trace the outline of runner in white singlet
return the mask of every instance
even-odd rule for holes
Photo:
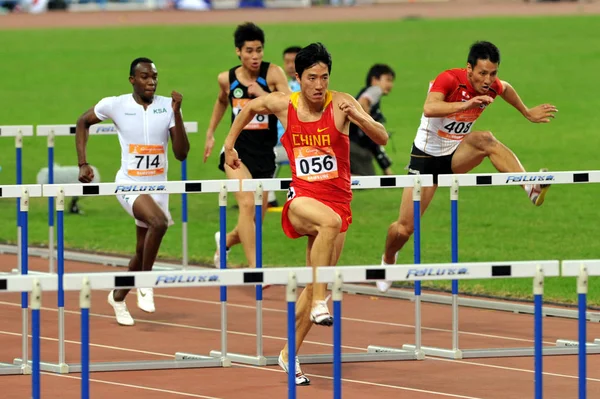
[[[551,104],[544,104],[531,108],[526,107],[513,87],[508,83],[498,79],[497,74],[500,61],[500,53],[496,46],[488,42],[477,42],[471,46],[466,69],[451,69],[440,74],[430,86],[419,128],[414,141],[408,168],[409,174],[432,174],[434,178],[434,187],[423,187],[421,197],[421,211],[425,212],[437,188],[437,179],[439,174],[460,174],[470,172],[487,157],[499,172],[509,172],[523,173],[525,170],[513,152],[487,131],[474,131],[474,124],[483,111],[492,104],[497,96],[501,97],[521,113],[525,118],[534,123],[548,123],[558,110]],[[395,264],[399,250],[403,247],[413,233],[414,227],[412,200],[412,188],[408,188],[403,191],[399,219],[391,224],[388,230],[382,264]],[[550,184],[527,184],[523,187],[530,201],[536,206],[542,205]],[[381,292],[388,290],[392,282],[378,281],[377,285]]]
[[[93,171],[86,161],[86,148],[89,126],[111,118],[117,128],[121,151],[121,165],[116,175],[115,182],[123,184],[117,188],[125,194],[118,194],[117,198],[123,207],[135,220],[137,235],[136,251],[129,265],[129,271],[151,271],[163,237],[168,227],[173,223],[169,210],[169,194],[142,194],[138,191],[131,191],[133,187],[167,180],[168,162],[167,154],[169,137],[173,140],[173,151],[176,158],[181,161],[186,159],[189,149],[189,144],[181,113],[182,94],[172,91],[171,98],[155,95],[158,73],[152,61],[146,58],[138,58],[131,63],[129,81],[133,87],[133,93],[104,98],[80,117],[77,122],[76,137],[80,171],[79,180],[84,183],[90,183],[93,177]],[[129,289],[111,290],[108,300],[115,310],[118,323],[122,325],[134,325],[124,301]],[[146,312],[155,312],[152,288],[137,289],[137,305]]]

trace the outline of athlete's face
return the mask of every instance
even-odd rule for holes
[[[263,44],[258,40],[256,41],[245,41],[241,48],[236,48],[236,52],[241,61],[243,67],[253,72],[258,72],[260,68],[261,63],[263,59]]]
[[[134,72],[135,72],[134,76],[130,76],[129,80],[133,87],[134,93],[135,93],[146,102],[151,102],[157,88],[158,78],[157,69],[153,63],[141,63],[136,66]]]
[[[301,90],[303,95],[309,102],[318,103],[324,101],[329,82],[329,70],[326,64],[320,62],[304,70],[300,79]]]
[[[295,67],[295,61],[296,53],[286,53],[283,58],[284,64],[284,70],[288,77],[292,79],[295,79],[296,72]]]
[[[378,78],[374,78],[372,81],[372,85],[376,85],[380,87],[381,88],[384,95],[388,95],[391,91],[393,89],[394,83],[394,77],[390,74],[383,74]]]
[[[478,59],[474,67],[468,63],[467,66],[467,75],[471,84],[477,93],[482,94],[487,94],[491,86],[497,78],[498,64],[494,63],[489,60],[484,60]]]

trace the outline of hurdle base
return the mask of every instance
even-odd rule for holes
[[[69,374],[69,365],[65,364],[60,364],[44,362],[40,362],[40,371],[49,372],[60,374]],[[13,364],[22,366],[23,362],[21,358],[14,358]],[[32,362],[30,359],[27,363],[27,367],[32,368]]]
[[[104,362],[90,363],[89,368],[89,372],[131,371],[152,370],[183,369],[190,368],[227,367],[221,359],[216,359],[208,357],[204,357],[195,359],[158,360],[114,362]],[[53,364],[40,362],[40,370],[59,374],[74,373],[81,373],[82,368],[82,364]],[[28,368],[33,362],[28,361]],[[14,362],[22,362],[19,358]]]
[[[460,350],[461,357],[452,359],[496,358],[511,357],[535,357],[534,347],[522,347],[520,348],[495,348],[473,349],[466,349]],[[543,356],[578,355],[578,347],[559,347],[547,346],[542,348],[542,352]],[[421,347],[427,356],[448,358],[447,354],[453,352],[452,350],[439,348]],[[587,346],[586,354],[595,354],[600,353],[600,346]],[[414,345],[403,345],[403,348],[414,348]]]
[[[215,360],[220,362],[220,367],[231,367],[231,360],[229,352],[226,357],[216,356],[207,356],[190,353],[182,352],[176,352],[175,357],[176,361],[202,361],[206,362],[215,361]]]
[[[579,346],[579,342],[574,340],[568,340],[560,339],[556,341],[556,346],[559,347],[563,347],[578,348]],[[594,349],[595,348],[600,348],[600,339],[595,339],[593,343],[591,342],[586,342],[586,352],[589,353],[595,353],[594,351],[590,352],[590,348]]]
[[[0,363],[0,375],[28,375],[32,373],[32,368],[28,365],[25,366],[21,365],[2,363]]]
[[[247,355],[232,353],[227,353],[227,358],[232,362],[257,366],[267,366],[267,358],[263,356],[255,356]],[[221,358],[221,352],[212,350],[208,356],[215,358]]]
[[[429,356],[445,358],[452,359],[456,360],[464,358],[463,351],[459,349],[448,349],[431,347],[425,346],[421,346],[421,350],[425,356]],[[416,351],[416,346],[414,345],[403,345],[401,349]]]
[[[417,360],[419,360],[415,352],[402,351],[395,353],[344,353],[341,357],[341,362],[346,363],[375,362],[386,361]],[[312,354],[310,355],[299,355],[298,357],[301,364],[333,364],[333,354]],[[267,356],[267,366],[278,365],[278,356]]]
[[[404,354],[409,353],[413,354],[415,360],[424,360],[425,354],[422,349],[417,351],[415,347],[411,349],[400,349],[392,347],[379,346],[375,345],[369,345],[367,349],[369,354],[377,354],[381,355],[388,354]]]

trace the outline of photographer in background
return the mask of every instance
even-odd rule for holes
[[[373,159],[375,159],[385,175],[392,175],[391,165],[391,161],[381,146],[375,143],[363,132],[356,125],[351,123],[349,132],[350,144],[350,158],[351,174],[364,176],[375,175],[375,170],[373,164]],[[380,102],[382,98],[390,93],[394,85],[395,73],[391,67],[385,64],[375,64],[370,69],[367,75],[365,86],[358,94],[356,98],[362,107],[374,120],[383,124],[385,123],[385,118],[380,109]]]

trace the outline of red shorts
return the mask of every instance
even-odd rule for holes
[[[340,203],[319,199],[317,200],[330,208],[339,215],[342,221],[340,233],[346,232],[352,222],[352,213],[350,204]],[[294,199],[303,196],[313,198],[307,195],[304,195],[296,193],[293,198],[289,200],[284,204],[282,212],[282,227],[284,232],[288,237],[293,239],[302,237],[302,235],[296,232],[292,224],[289,220],[287,215],[289,206]]]

